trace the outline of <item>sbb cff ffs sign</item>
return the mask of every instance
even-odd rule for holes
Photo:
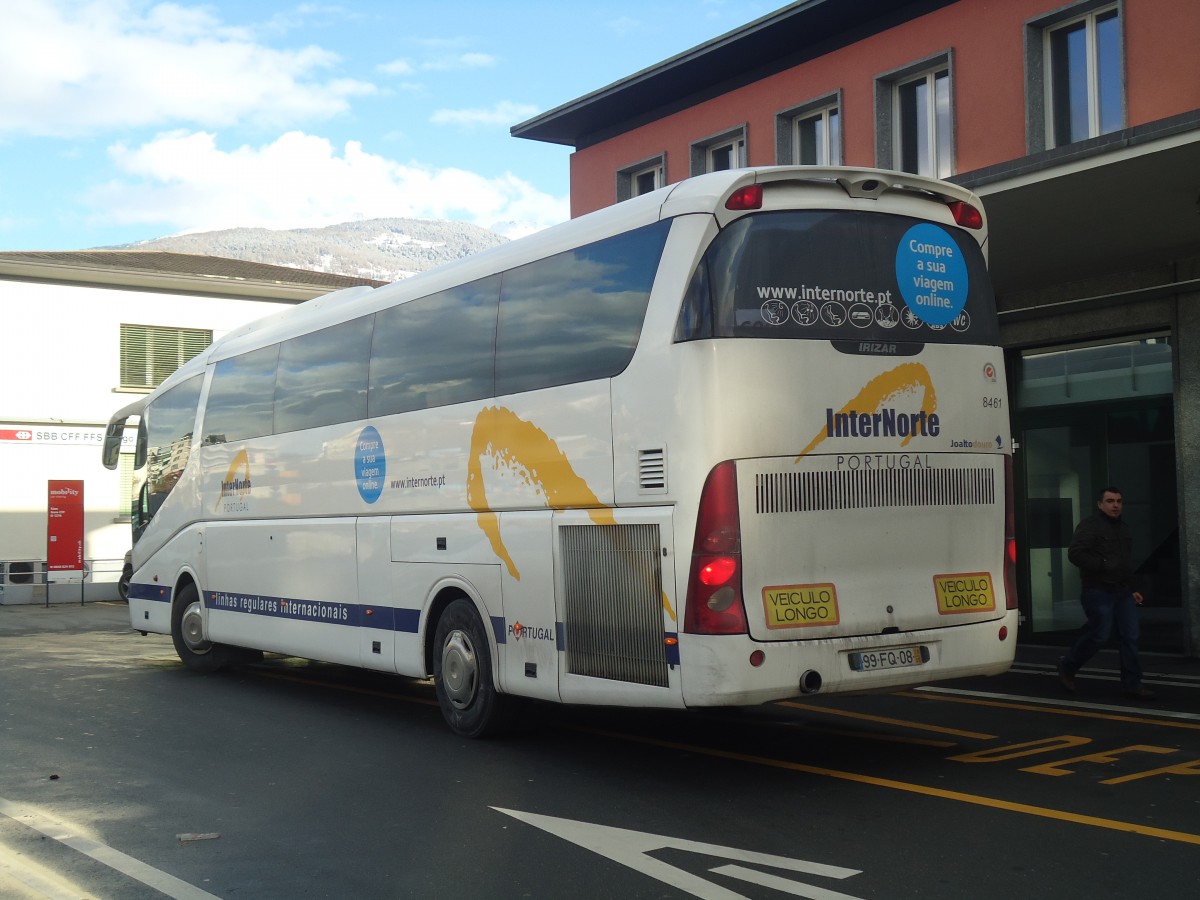
[[[48,485],[48,513],[47,564],[48,571],[82,571],[84,567],[84,482],[80,480],[49,480]]]

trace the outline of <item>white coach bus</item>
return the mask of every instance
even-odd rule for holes
[[[850,168],[770,167],[695,177],[399,283],[323,296],[228,334],[110,422],[104,458],[114,467],[126,419],[139,415],[138,463],[146,479],[136,502],[130,612],[134,629],[171,635],[185,665],[206,672],[263,650],[434,680],[442,712],[453,731],[475,737],[503,727],[521,699],[670,708],[757,704],[807,693],[883,690],[1009,668],[1018,618],[1012,578],[1011,446],[996,312],[985,262],[986,224],[978,199],[961,187],[908,174]]]

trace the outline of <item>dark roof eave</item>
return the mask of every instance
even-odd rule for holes
[[[510,134],[515,137],[582,148],[669,113],[790,67],[810,58],[949,4],[958,0],[857,0],[853,4],[837,0],[802,0],[582,97],[511,127]]]

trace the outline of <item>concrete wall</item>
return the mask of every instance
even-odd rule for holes
[[[120,391],[120,324],[132,324],[211,329],[215,338],[247,322],[284,308],[281,303],[69,285],[0,280],[0,298],[6,325],[0,356],[0,562],[46,560],[47,480],[76,478],[85,482],[85,557],[103,594],[114,595],[121,562],[131,540],[127,512],[119,509],[119,473],[104,469],[99,459],[104,426],[111,414],[136,398],[136,394]],[[6,584],[0,603],[43,602],[46,590]],[[73,585],[51,585],[53,601],[78,599],[78,580]]]

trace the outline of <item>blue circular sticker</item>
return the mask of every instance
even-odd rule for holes
[[[382,494],[386,468],[386,456],[381,436],[375,427],[367,426],[362,431],[357,440],[354,463],[356,480],[359,494],[366,503],[375,503]]]
[[[921,223],[910,228],[902,238],[896,252],[895,270],[900,292],[910,311],[926,324],[933,326],[945,326],[954,321],[964,309],[969,289],[969,276],[960,248],[946,231],[932,223]]]

